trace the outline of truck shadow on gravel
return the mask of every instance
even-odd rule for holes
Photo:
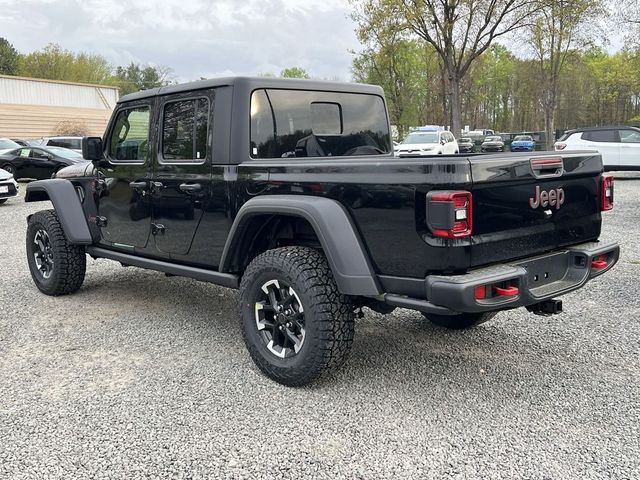
[[[356,382],[364,386],[377,383],[406,383],[410,376],[412,382],[423,385],[438,377],[466,371],[472,383],[484,381],[482,371],[489,371],[496,362],[507,369],[553,368],[553,355],[534,338],[520,331],[521,321],[511,330],[505,321],[510,313],[499,314],[495,320],[467,331],[451,331],[432,325],[417,312],[399,309],[386,317],[365,308],[365,318],[356,319],[356,334],[352,352],[342,369],[335,375],[326,377],[308,388],[315,389],[339,382]],[[150,331],[162,338],[181,337],[184,345],[175,347],[186,349],[192,341],[196,350],[202,347],[201,338],[207,338],[207,348],[223,349],[230,357],[241,356],[229,360],[248,369],[255,369],[246,352],[240,329],[238,308],[239,294],[235,291],[178,277],[166,278],[163,274],[134,268],[99,270],[90,267],[84,287],[75,295],[64,300],[76,298],[81,302],[108,309],[105,319],[107,323],[123,321],[135,323],[133,331],[143,335]]]

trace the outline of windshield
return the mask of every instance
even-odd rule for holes
[[[531,136],[516,136],[514,139],[514,141],[533,141]]]
[[[11,140],[7,139],[0,139],[0,149],[10,149],[19,148],[20,146],[19,144]]]
[[[485,141],[488,142],[502,141],[501,137],[495,136],[490,136],[485,138]]]
[[[51,147],[46,150],[56,155],[64,158],[73,159],[78,159],[83,158],[81,154],[75,151],[65,148],[55,147]]]
[[[438,143],[438,132],[415,132],[410,134],[403,140],[402,144],[427,144]]]

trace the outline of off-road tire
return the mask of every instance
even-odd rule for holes
[[[85,276],[86,266],[86,255],[83,247],[70,244],[66,238],[55,210],[44,210],[36,213],[29,218],[26,240],[26,249],[29,268],[33,279],[38,289],[47,295],[54,296],[64,295],[76,292],[82,285]],[[35,248],[34,239],[39,230],[44,230],[49,237],[53,259],[53,266],[49,277],[45,278],[38,268],[34,256]]]
[[[349,299],[339,292],[326,258],[319,251],[304,247],[286,247],[267,251],[255,258],[249,265],[243,275],[240,287],[241,305],[241,323],[243,336],[251,357],[259,369],[269,378],[286,386],[301,386],[309,384],[324,374],[339,367],[348,355],[354,338],[354,320],[353,307]],[[282,359],[270,351],[257,327],[255,305],[260,297],[262,286],[274,278],[289,285],[297,292],[305,313],[304,320],[306,332],[302,346],[294,356]]]
[[[433,323],[444,328],[456,330],[468,329],[491,320],[495,316],[495,312],[473,313],[464,313],[456,315],[442,315],[427,313],[423,313],[424,317]]]

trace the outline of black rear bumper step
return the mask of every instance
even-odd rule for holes
[[[432,274],[424,279],[425,299],[390,293],[382,295],[387,304],[398,307],[445,315],[503,310],[526,306],[538,305],[544,313],[560,313],[562,304],[557,302],[551,312],[547,311],[553,306],[546,303],[556,297],[573,291],[581,287],[591,279],[608,271],[617,263],[619,256],[619,246],[615,243],[590,242],[543,255],[529,258],[506,264],[476,269],[466,274],[445,276]],[[476,287],[499,285],[516,289],[516,293],[507,295],[502,294],[490,295],[485,298],[476,298]],[[594,266],[598,261],[604,262],[605,266]],[[416,286],[414,282],[412,289],[415,295]]]

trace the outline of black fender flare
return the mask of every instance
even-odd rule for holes
[[[300,195],[264,195],[249,200],[240,208],[229,233],[220,262],[220,271],[225,273],[229,270],[232,257],[241,237],[251,218],[256,215],[277,214],[300,217],[308,221],[314,230],[320,242],[341,293],[348,295],[375,296],[380,295],[382,291],[359,234],[347,211],[338,201],[326,198]]]
[[[73,244],[88,245],[93,243],[91,235],[80,199],[73,185],[69,180],[63,179],[49,179],[30,182],[27,186],[25,198],[25,202],[33,202],[50,200],[61,223],[64,232],[69,242]]]

